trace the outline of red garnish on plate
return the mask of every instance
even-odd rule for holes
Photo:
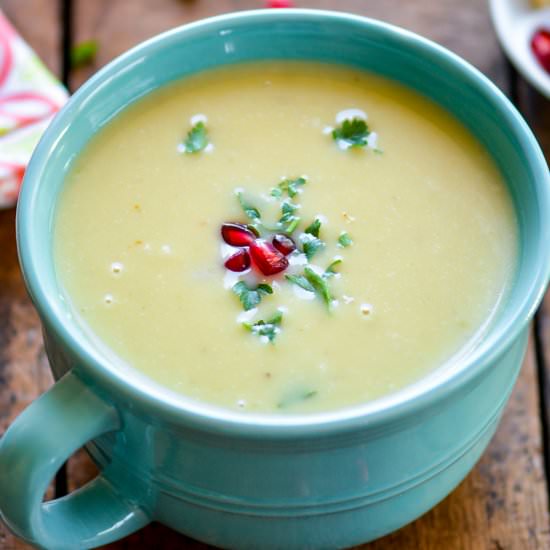
[[[531,40],[531,48],[535,56],[543,68],[550,73],[550,30],[543,28],[536,31]]]
[[[266,7],[269,8],[290,8],[294,7],[294,3],[290,0],[268,0],[266,3]]]
[[[293,252],[296,248],[294,241],[290,238],[284,235],[280,234],[275,234],[272,240],[272,243],[275,248],[284,255],[286,256]]]
[[[227,259],[224,264],[227,269],[234,272],[241,272],[246,270],[250,267],[251,263],[250,254],[245,250],[243,249],[238,251]]]
[[[288,267],[289,263],[286,257],[280,252],[270,243],[266,241],[258,239],[250,244],[249,250],[253,263],[263,275],[273,275],[282,272]]]
[[[256,236],[248,227],[242,224],[234,223],[224,223],[221,228],[221,234],[224,241],[231,246],[240,247],[247,247],[255,240]]]

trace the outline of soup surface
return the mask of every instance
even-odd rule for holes
[[[517,230],[511,200],[494,164],[476,140],[459,123],[433,103],[396,83],[345,68],[303,63],[273,62],[226,68],[193,76],[156,92],[127,109],[98,133],[70,170],[56,215],[54,242],[57,273],[79,318],[122,360],[163,385],[191,398],[242,411],[296,413],[331,410],[368,401],[403,388],[445,363],[461,360],[481,339],[509,286],[515,266]]]

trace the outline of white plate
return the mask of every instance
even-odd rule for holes
[[[539,9],[533,9],[529,0],[489,0],[491,15],[500,43],[511,61],[524,78],[548,98],[550,98],[550,75],[541,66],[531,50],[530,43],[533,35],[539,28],[545,27],[550,31],[550,7]]]

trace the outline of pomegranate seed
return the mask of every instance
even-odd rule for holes
[[[256,240],[250,244],[250,254],[255,265],[264,275],[273,275],[283,271],[288,267],[289,263],[286,257],[280,252],[270,243],[263,240]]]
[[[548,72],[550,72],[550,31],[546,29],[539,29],[534,34],[531,41],[531,49],[542,67]]]
[[[245,247],[250,245],[250,243],[257,237],[254,233],[244,225],[236,223],[224,223],[221,228],[221,234],[224,241],[231,246],[240,247]]]
[[[296,245],[292,239],[284,235],[280,234],[276,234],[272,239],[272,243],[275,248],[284,255],[287,256],[296,249]]]
[[[231,271],[236,272],[240,272],[244,271],[250,267],[251,262],[249,253],[245,250],[239,250],[234,254],[227,259],[225,263],[225,267]]]
[[[268,0],[266,3],[266,7],[269,8],[290,8],[294,6],[294,3],[290,0]]]

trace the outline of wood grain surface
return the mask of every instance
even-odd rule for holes
[[[548,463],[544,442],[548,435],[550,391],[550,372],[545,369],[550,363],[550,298],[547,298],[538,318],[523,369],[497,433],[480,462],[462,484],[444,501],[420,519],[387,537],[360,547],[365,550],[439,549],[452,550],[483,550],[550,549],[548,486],[544,465]],[[458,3],[453,0],[340,0],[296,1],[297,6],[344,10],[385,20],[412,30],[437,41],[467,59],[492,79],[507,93],[511,93],[532,125],[546,152],[550,154],[550,109],[547,102],[511,73],[501,53],[491,26],[485,0],[468,0]],[[52,383],[43,350],[38,319],[25,292],[16,257],[13,211],[0,212],[0,434],[26,405]],[[95,63],[70,73],[71,89],[75,89],[97,69],[128,48],[157,33],[183,23],[219,13],[263,6],[261,1],[247,0],[72,0],[72,38],[75,43],[92,38],[98,40],[100,47]],[[0,6],[25,38],[57,75],[62,70],[60,5],[56,0],[0,0]],[[105,547],[114,550],[125,548],[206,549],[205,545],[186,538],[158,524],[154,524],[127,538]],[[95,470],[85,453],[80,452],[69,461],[67,472],[68,489],[73,490],[95,475]],[[0,525],[0,550],[30,549]]]
[[[18,265],[15,238],[15,210],[0,211],[0,435],[20,412],[49,387],[53,381],[44,351],[39,321],[26,292]],[[0,3],[0,7],[33,48],[38,52],[48,67],[57,74],[59,69],[60,59],[58,43],[58,16],[55,3],[44,0],[25,0],[26,7],[41,19],[42,25],[29,25],[29,21],[17,0],[7,0]],[[13,550],[31,548],[13,536],[0,523],[0,549]],[[47,493],[47,499],[54,496],[53,485]]]

